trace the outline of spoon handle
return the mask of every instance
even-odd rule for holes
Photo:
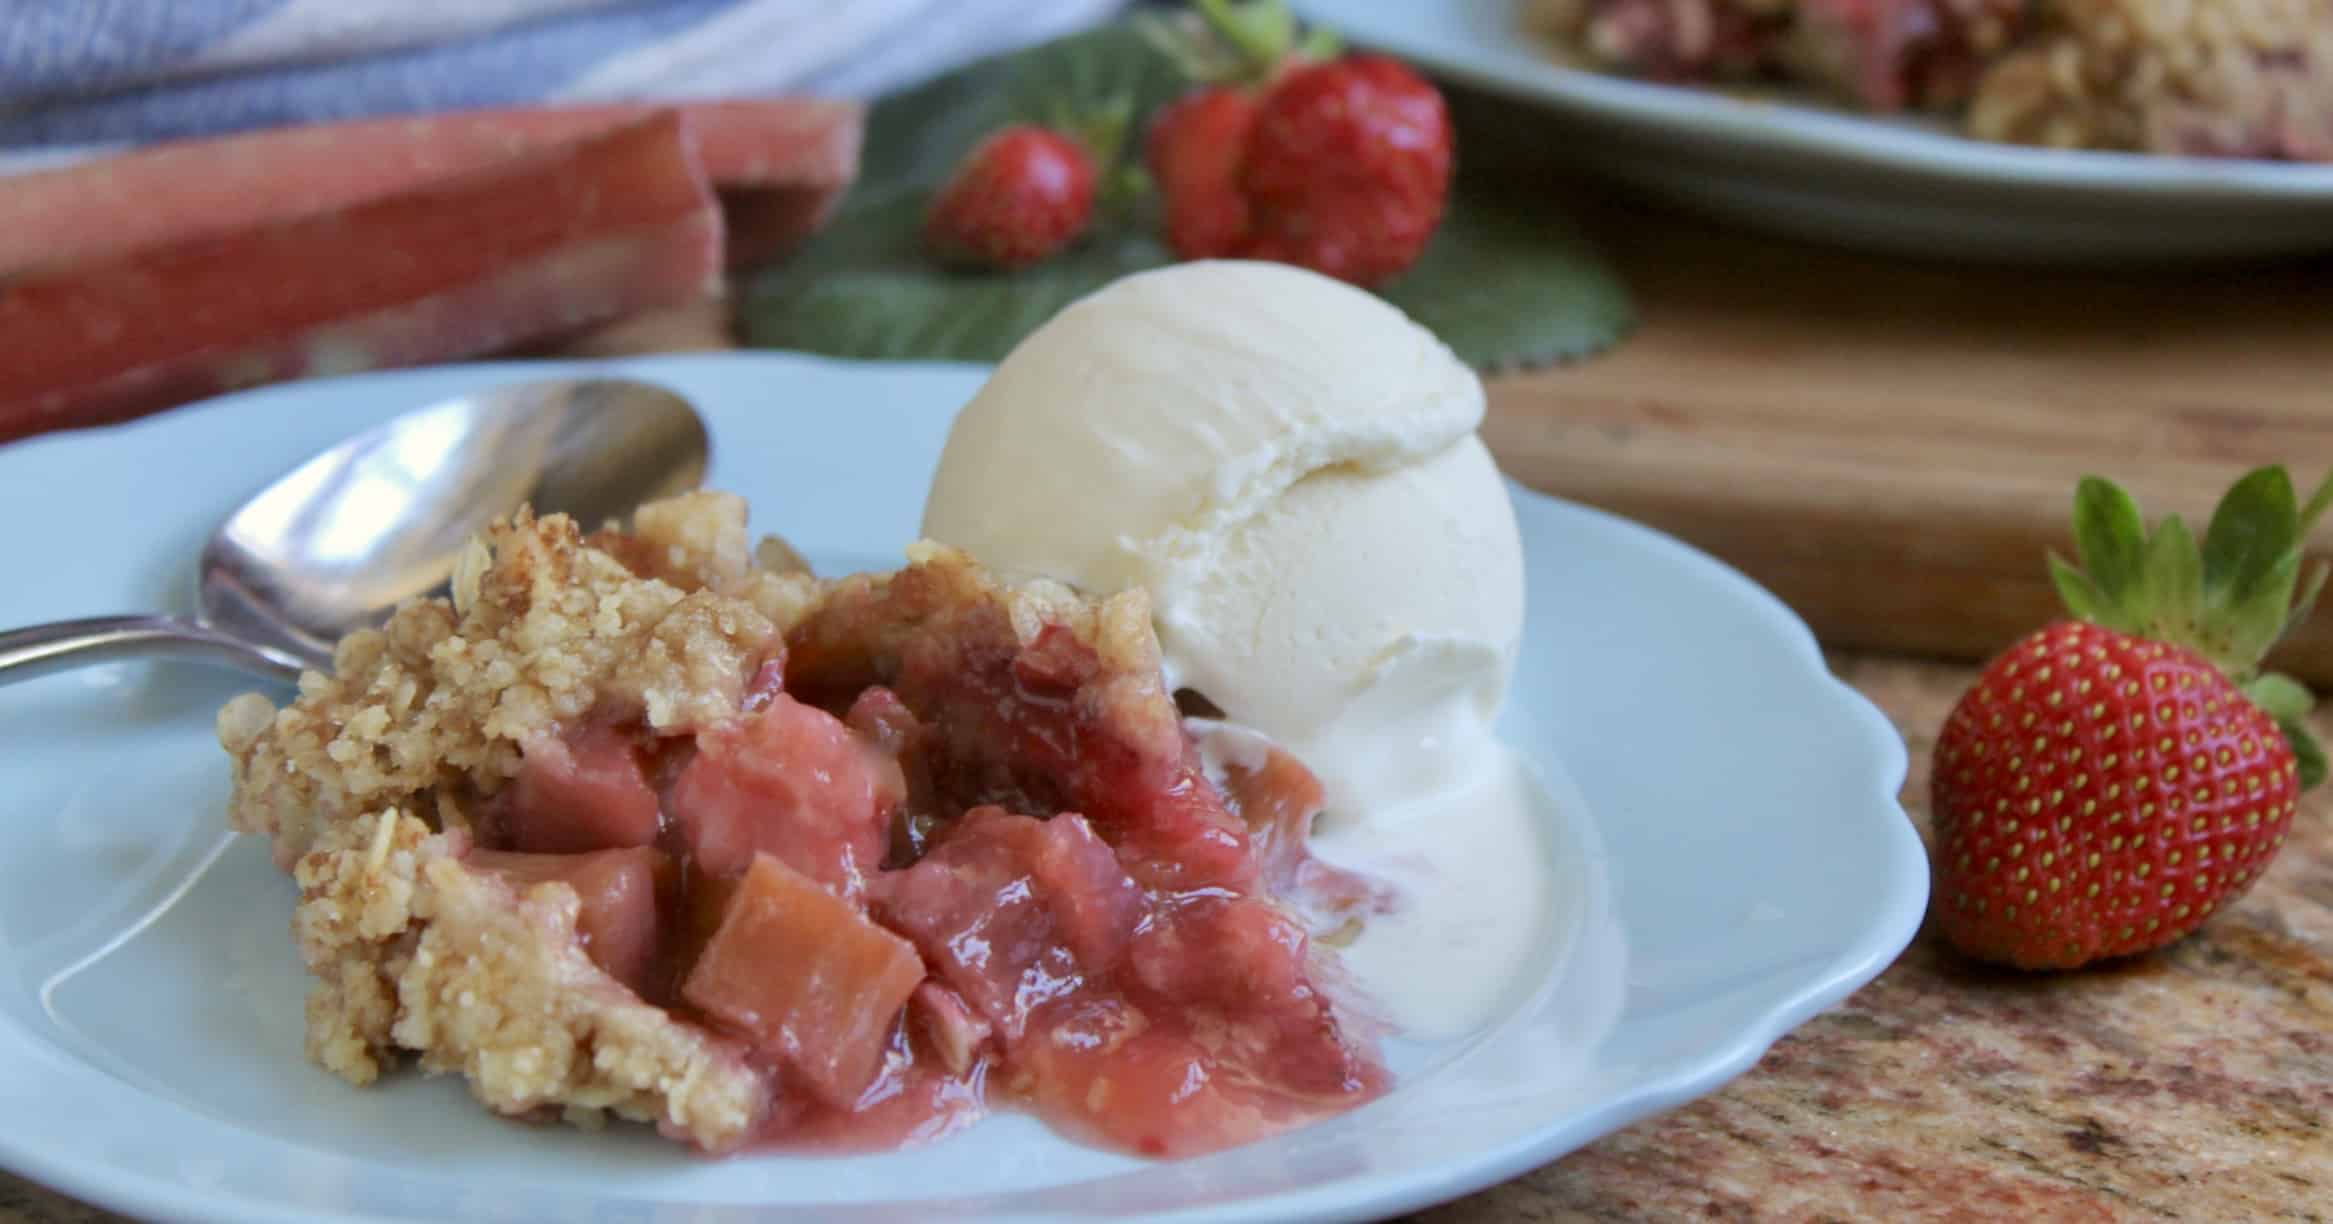
[[[295,683],[303,665],[288,653],[252,644],[184,618],[148,615],[103,617],[57,622],[0,633],[0,686],[85,665],[142,657],[156,657],[213,663],[237,668],[270,679]]]

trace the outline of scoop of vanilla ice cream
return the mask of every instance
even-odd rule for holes
[[[1480,380],[1443,345],[1383,299],[1312,272],[1276,263],[1219,261],[1181,264],[1124,278],[1064,309],[1010,353],[953,424],[926,503],[922,532],[1000,570],[1055,578],[1099,595],[1138,585],[1150,590],[1162,650],[1173,680],[1307,759],[1332,792],[1401,784],[1382,773],[1388,763],[1433,761],[1465,725],[1486,725],[1500,705],[1523,625],[1523,568],[1513,509],[1491,458],[1475,434],[1484,412]],[[1388,752],[1387,736],[1415,738],[1428,753]]]

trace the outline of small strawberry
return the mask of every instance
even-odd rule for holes
[[[1165,204],[1166,237],[1170,247],[1185,259],[1232,256],[1248,233],[1249,207],[1240,187],[1240,165],[1257,109],[1254,97],[1242,89],[1210,87],[1193,91],[1162,108],[1152,120],[1144,156],[1152,180]]]
[[[946,262],[1010,270],[1031,266],[1053,256],[1083,234],[1093,214],[1098,174],[1096,158],[1085,144],[1052,128],[1017,123],[992,133],[966,156],[934,197],[925,216],[923,235],[928,250]]]
[[[2327,577],[2322,563],[2302,578],[2302,550],[2310,526],[2333,500],[2332,476],[2301,506],[2282,467],[2250,472],[2220,501],[2200,545],[2176,515],[2147,532],[2132,498],[2106,480],[2085,478],[2074,499],[2079,568],[2051,556],[2052,578],[2075,618],[2042,628],[1994,658],[1951,712],[1934,748],[1931,798],[1935,832],[1933,913],[1948,941],[1971,957],[2032,969],[2065,968],[2153,949],[2182,937],[2250,886],[2280,847],[2296,811],[2298,793],[2324,779],[2327,761],[2302,724],[2311,698],[2294,680],[2257,669],[2268,648],[2303,619]]]
[[[1164,200],[1168,243],[1183,258],[1242,257],[1292,262],[1366,287],[1380,284],[1413,265],[1441,220],[1452,174],[1454,135],[1443,99],[1433,86],[1401,62],[1379,55],[1335,55],[1334,42],[1318,30],[1299,43],[1293,18],[1278,0],[1195,0],[1211,36],[1203,39],[1153,24],[1153,39],[1188,76],[1212,83],[1159,112],[1147,145],[1148,166]]]

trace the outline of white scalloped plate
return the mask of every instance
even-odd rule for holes
[[[1530,625],[1504,738],[1535,761],[1564,813],[1544,830],[1558,891],[1543,961],[1484,1030],[1451,1044],[1393,1043],[1396,1089],[1368,1107],[1267,1143],[1183,1163],[1146,1163],[1070,1144],[1014,1114],[918,1151],[872,1156],[694,1158],[631,1127],[591,1133],[504,1123],[473,1107],[457,1083],[405,1075],[360,1092],[310,1067],[300,1053],[301,974],[286,926],[294,892],[252,841],[221,836],[226,768],[210,737],[211,712],[243,684],[200,667],[123,663],[0,689],[0,1141],[0,1165],[107,1206],[143,1216],[244,1221],[606,1219],[729,1221],[788,1205],[830,1220],[1069,1217],[1286,1221],[1381,1216],[1486,1186],[1727,1082],[1780,1035],[1877,974],[1911,938],[1926,901],[1925,859],[1895,796],[1906,764],[1901,742],[1879,713],[1831,677],[1801,622],[1747,579],[1673,540],[1604,514],[1516,490],[1530,573]],[[457,366],[269,388],[130,425],[0,447],[0,522],[9,523],[0,624],[184,605],[198,541],[242,497],[306,455],[407,406],[567,364]],[[976,367],[844,363],[773,354],[720,354],[599,363],[680,389],[706,412],[716,451],[710,483],[750,497],[757,529],[783,531],[828,567],[896,564],[951,415],[983,377]]]
[[[1693,208],[1806,237],[1934,256],[2059,261],[2282,254],[2333,250],[2333,166],[2014,147],[1962,137],[1931,121],[1863,116],[1810,104],[1638,81],[1560,66],[1521,19],[1523,0],[1294,0],[1304,16],[1425,67],[1540,107],[1528,121],[1565,160]]]

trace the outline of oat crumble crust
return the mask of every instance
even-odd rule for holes
[[[521,743],[588,714],[639,719],[658,731],[682,731],[732,714],[753,666],[816,601],[819,585],[804,572],[774,572],[752,564],[742,501],[731,495],[699,492],[643,508],[629,537],[605,531],[587,540],[567,517],[519,515],[472,549],[455,576],[454,599],[420,601],[399,610],[382,630],[350,633],[336,648],[333,674],[306,673],[298,701],[279,711],[257,694],[235,698],[218,716],[219,738],[235,762],[229,821],[238,830],[270,835],[279,865],[289,868],[329,824],[399,806],[419,810],[446,827],[465,827],[468,804],[497,791],[517,771]]]
[[[732,1147],[751,1132],[767,1087],[736,1049],[638,999],[589,961],[575,935],[579,899],[566,883],[539,884],[522,892],[459,861],[461,834],[433,834],[423,822],[394,810],[334,825],[294,869],[302,893],[293,923],[303,960],[320,979],[307,1004],[307,1052],[316,1062],[358,1085],[372,1083],[392,1050],[418,1051],[424,1070],[462,1073],[477,1099],[501,1113],[526,1116],[552,1111],[577,1124],[594,1125],[603,1111],[646,1123],[712,1151]]]
[[[426,1071],[462,1073],[477,1099],[499,1112],[593,1124],[608,1111],[718,1152],[748,1138],[771,1085],[732,1045],[641,1000],[589,961],[575,935],[580,899],[564,882],[519,890],[464,863],[474,810],[517,774],[522,743],[586,716],[638,720],[659,731],[682,732],[734,717],[752,672],[796,631],[808,646],[886,666],[962,617],[1003,621],[1024,646],[1049,624],[1063,627],[1105,662],[1105,679],[1087,693],[1130,739],[1159,752],[1179,751],[1180,722],[1163,687],[1147,601],[1139,590],[1090,603],[1058,583],[999,584],[954,549],[918,543],[902,572],[818,582],[782,540],[749,545],[741,499],[699,492],[641,508],[630,533],[583,533],[567,517],[521,515],[490,530],[457,567],[452,597],[404,607],[382,630],[352,633],[338,645],[333,675],[309,672],[287,708],[247,694],[221,709],[217,734],[232,759],[231,827],[271,837],[275,858],[301,886],[293,926],[302,959],[318,980],[306,1005],[308,1056],[354,1084],[368,1084],[411,1052]]]
[[[415,1051],[426,1070],[462,1072],[481,1101],[499,1111],[528,1115],[556,1108],[585,1123],[604,1111],[651,1122],[711,1150],[733,1145],[749,1131],[766,1085],[736,1053],[634,996],[591,964],[574,937],[579,900],[567,884],[540,884],[522,894],[461,862],[472,810],[516,774],[523,742],[587,715],[638,719],[659,730],[679,731],[731,716],[754,666],[815,602],[820,586],[794,563],[779,571],[754,564],[740,498],[699,492],[642,508],[631,534],[583,534],[567,517],[521,514],[468,551],[455,575],[453,600],[419,601],[400,610],[382,630],[352,633],[337,646],[333,675],[305,674],[297,701],[280,710],[256,694],[235,698],[218,715],[219,739],[232,758],[231,827],[271,837],[275,858],[302,886],[293,924],[303,960],[319,980],[307,1004],[309,1056],[355,1084],[371,1083],[398,1051]]]

